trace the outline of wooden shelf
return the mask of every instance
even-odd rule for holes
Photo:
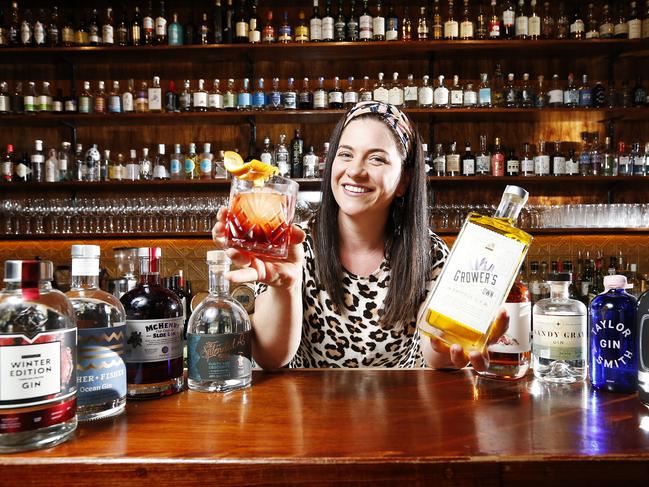
[[[594,39],[590,40],[509,40],[407,41],[301,43],[277,44],[234,44],[175,46],[104,47],[8,48],[0,50],[0,63],[24,62],[50,64],[54,62],[88,63],[101,62],[109,59],[113,62],[147,60],[153,55],[160,60],[181,59],[196,56],[203,62],[246,60],[250,62],[256,61],[297,60],[366,59],[374,57],[384,59],[427,59],[431,57],[451,57],[459,54],[480,57],[503,52],[547,57],[577,53],[581,56],[600,56],[622,55],[626,57],[643,57],[649,55],[649,40]]]
[[[211,123],[220,124],[236,124],[248,121],[260,123],[274,123],[337,122],[346,111],[342,109],[327,109],[325,110],[257,110],[200,112],[166,113],[96,114],[60,113],[38,113],[31,115],[0,115],[0,126],[54,126],[66,123],[78,126],[140,125],[146,123],[165,125],[193,122],[197,124]],[[633,107],[631,108],[548,108],[544,109],[528,108],[455,108],[451,109],[433,108],[408,108],[404,110],[417,122],[458,122],[499,122],[529,120],[541,120],[557,116],[580,117],[591,114],[596,114],[602,123],[609,120],[624,121],[649,120],[649,107]]]

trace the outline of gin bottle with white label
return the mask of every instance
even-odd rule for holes
[[[417,322],[420,331],[427,335],[435,337],[449,345],[460,344],[466,353],[471,350],[485,351],[489,338],[501,335],[503,331],[492,325],[509,292],[532,240],[531,236],[515,226],[515,222],[528,197],[528,192],[520,187],[510,185],[506,187],[498,208],[493,216],[485,216],[475,213],[470,213],[459,234],[435,287],[428,296],[419,314]]]
[[[171,291],[161,286],[160,271],[161,249],[157,247],[147,248],[138,248],[138,256],[140,260],[140,280],[137,286],[122,296],[120,300],[126,310],[126,335],[125,358],[127,374],[127,398],[132,399],[141,399],[160,397],[180,392],[184,387],[183,370],[183,346],[184,312],[181,300]]]
[[[76,408],[77,378],[76,374],[77,354],[77,334],[74,309],[64,294],[52,288],[53,266],[50,261],[20,260],[5,261],[4,276],[5,287],[0,293],[0,386],[0,453],[4,453],[51,447],[71,437],[77,427]]]
[[[230,260],[223,250],[207,251],[207,260],[209,276],[209,295],[196,307],[189,320],[187,333],[188,347],[188,385],[190,389],[205,392],[225,392],[249,386],[251,382],[251,325],[247,311],[229,294],[229,283],[225,278],[225,274],[230,268]]]
[[[571,274],[566,272],[548,274],[548,282],[550,289],[550,298],[540,300],[533,307],[533,344],[532,348],[534,376],[546,382],[561,383],[571,383],[585,380],[587,369],[587,311],[585,305],[579,301],[569,298],[571,278]]]

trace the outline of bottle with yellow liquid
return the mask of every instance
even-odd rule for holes
[[[520,187],[509,185],[505,189],[498,208],[492,217],[473,213],[468,215],[434,288],[427,297],[424,305],[420,310],[417,322],[419,329],[423,334],[437,338],[449,345],[460,344],[466,353],[471,350],[485,352],[491,334],[500,334],[505,330],[495,330],[492,324],[505,300],[532,241],[532,236],[513,225],[528,198],[528,192]]]

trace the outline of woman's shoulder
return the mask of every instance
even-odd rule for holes
[[[442,238],[429,229],[428,231],[430,244],[430,249],[431,267],[435,267],[439,265],[444,263],[448,257],[449,249],[447,245]]]

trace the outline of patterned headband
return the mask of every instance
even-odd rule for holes
[[[394,131],[406,150],[406,154],[410,156],[412,149],[412,142],[414,138],[412,125],[406,114],[393,105],[377,101],[366,101],[358,103],[347,112],[343,127],[345,127],[354,119],[367,114],[376,114]]]

